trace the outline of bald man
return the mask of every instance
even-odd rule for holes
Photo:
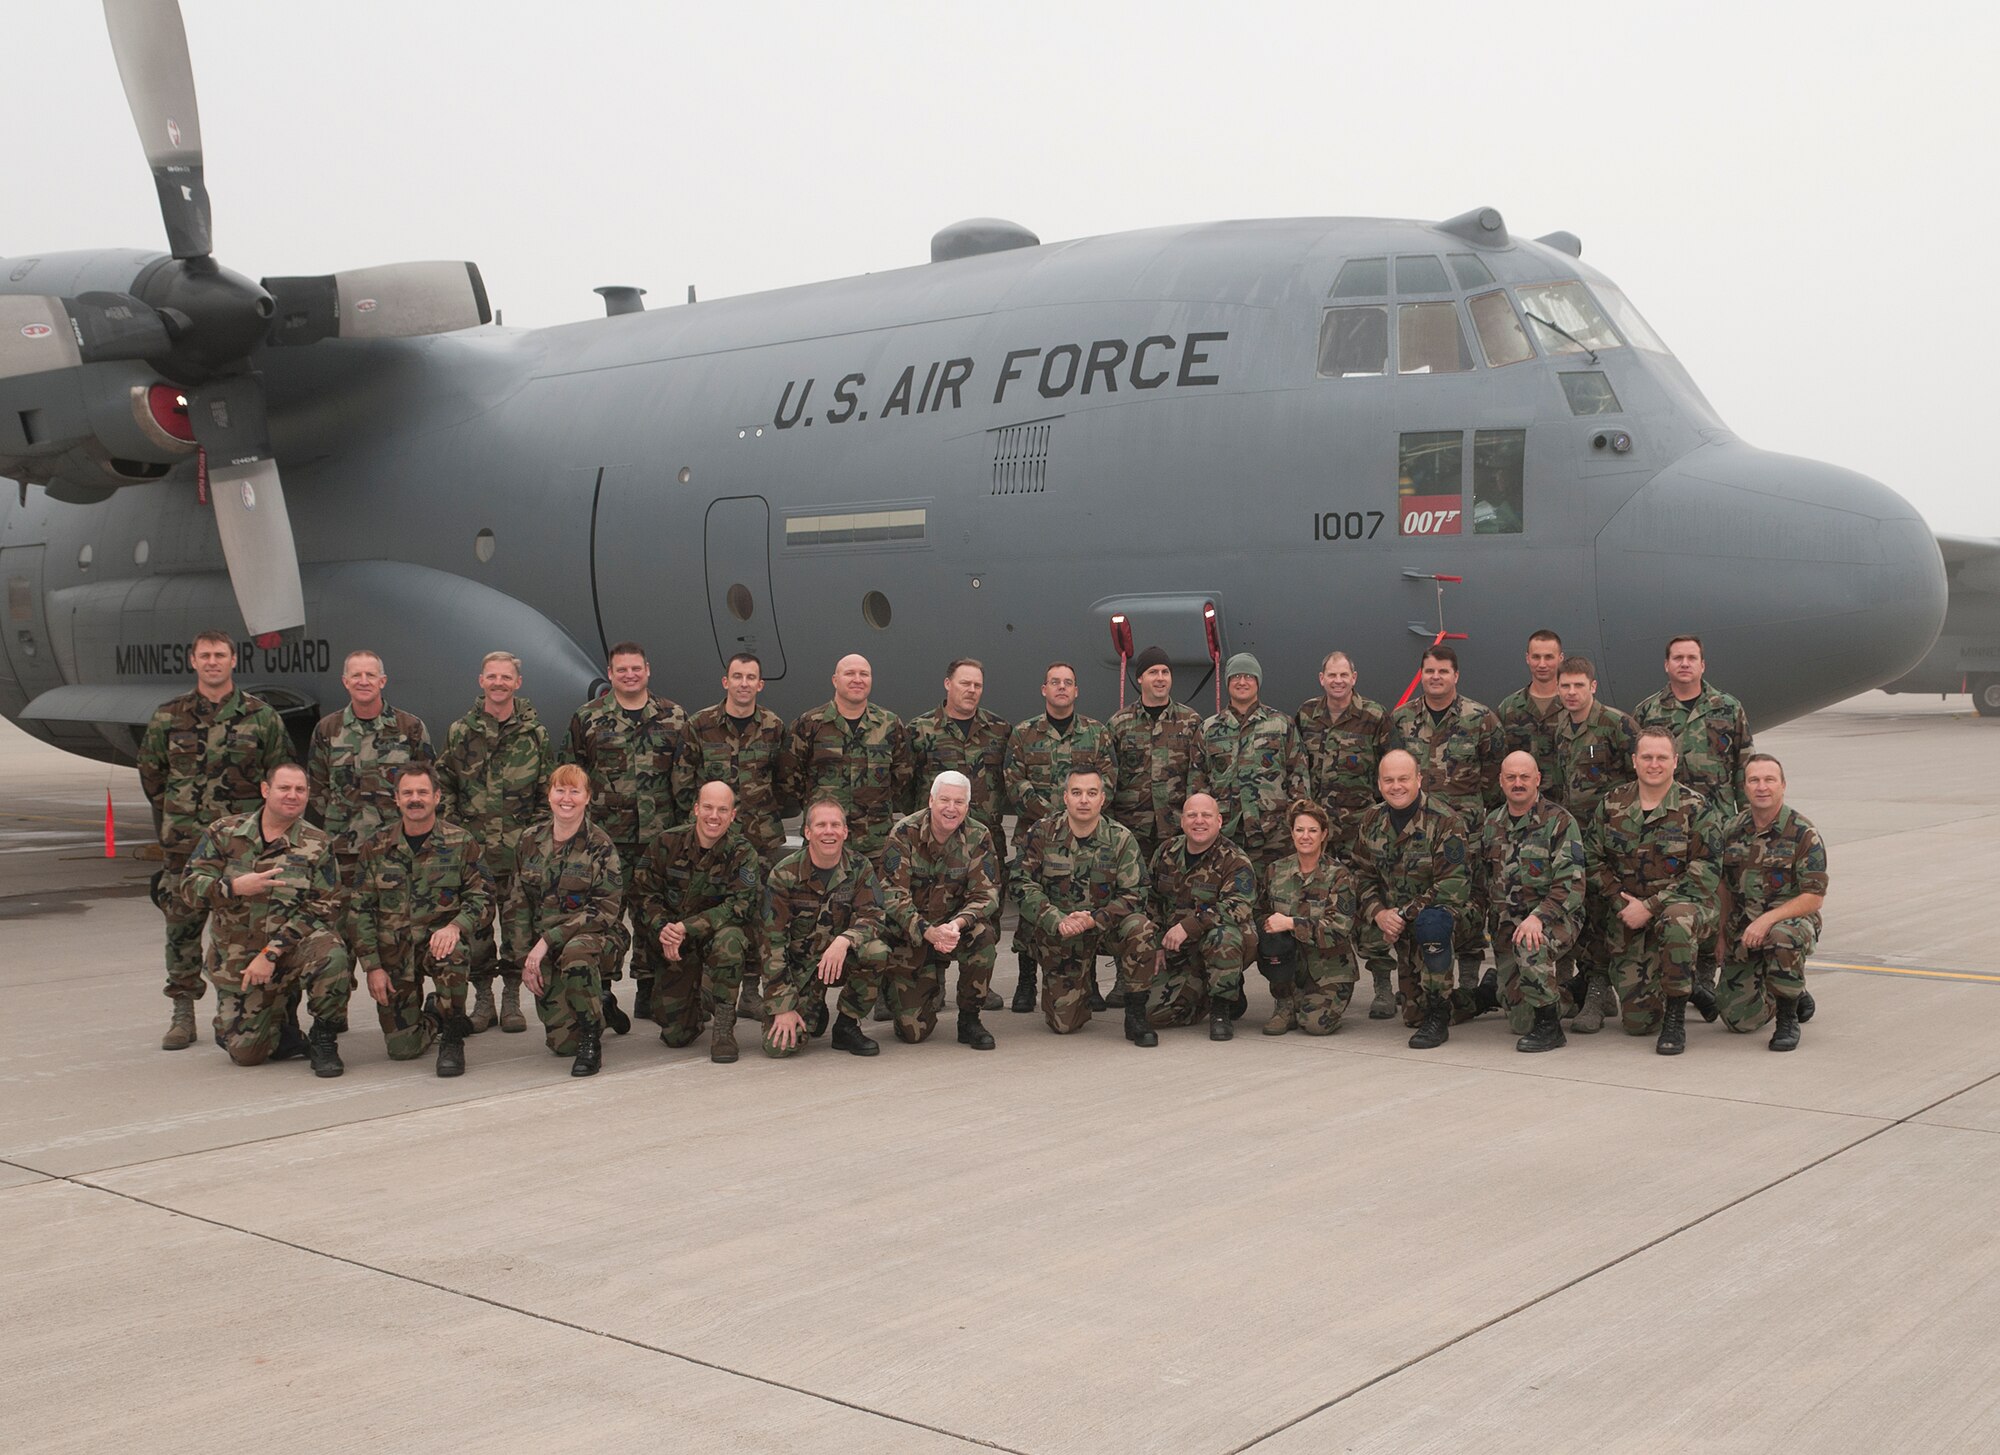
[[[907,808],[915,774],[907,729],[896,715],[871,703],[872,666],[865,657],[852,653],[840,659],[832,676],[832,700],[796,718],[791,728],[791,799],[802,804],[828,798],[840,804],[847,815],[850,838],[848,847],[876,864],[894,821]]]
[[[1156,1029],[1198,1024],[1206,1014],[1211,1041],[1233,1039],[1233,1019],[1242,994],[1243,971],[1256,950],[1253,920],[1257,889],[1256,872],[1248,857],[1222,836],[1222,810],[1214,796],[1199,792],[1187,796],[1180,815],[1181,834],[1161,845],[1151,861],[1147,911],[1157,946],[1154,977],[1146,1002],[1146,1022]]]

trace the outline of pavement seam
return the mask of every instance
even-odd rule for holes
[[[1900,1127],[1911,1125],[1935,1127],[1933,1123],[1915,1123],[1915,1119],[1955,1098],[2000,1079],[2000,1072],[1994,1072],[1907,1115],[1896,1119],[1744,1193],[1601,1264],[1563,1282],[1362,1381],[1306,1411],[1224,1451],[1222,1455],[1241,1455],[1351,1398],[1564,1293],[1782,1185]]]
[[[509,1303],[486,1295],[461,1289],[181,1209],[89,1181],[84,1175],[53,1175],[50,1180],[105,1194],[169,1216],[186,1218],[202,1224],[406,1284],[430,1289],[450,1297],[464,1299],[507,1313],[620,1344],[934,1434],[1009,1455],[1029,1455],[1013,1447],[851,1401],[839,1397],[656,1345],[631,1336],[590,1326]]]

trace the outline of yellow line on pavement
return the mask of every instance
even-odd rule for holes
[[[1816,960],[1808,963],[1819,968],[1843,969],[1924,978],[1937,978],[2000,983],[2000,975],[1932,970]]]

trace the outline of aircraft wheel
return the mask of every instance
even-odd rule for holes
[[[1979,715],[1989,717],[2000,716],[2000,675],[1974,675],[1969,684],[1975,708]]]

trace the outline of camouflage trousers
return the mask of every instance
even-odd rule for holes
[[[889,954],[884,974],[883,993],[894,1020],[896,1038],[914,1044],[926,1040],[935,1029],[944,998],[944,979],[947,966],[955,959],[958,966],[954,1003],[959,1011],[980,1011],[989,988],[998,952],[998,928],[992,921],[981,921],[960,939],[958,949],[950,957],[937,952],[926,942],[897,945]]]
[[[428,944],[429,931],[415,931],[402,940],[381,944],[381,963],[390,980],[388,1001],[375,1007],[390,1060],[413,1060],[431,1047],[438,1036],[435,1026],[422,1015],[426,975],[434,982],[440,1009],[463,1012],[466,1005],[470,950],[463,937],[454,953],[440,961],[431,955]]]
[[[1699,942],[1706,932],[1706,913],[1701,905],[1683,902],[1668,905],[1640,930],[1629,930],[1612,910],[1605,921],[1609,960],[1606,972],[1620,1002],[1622,1028],[1633,1036],[1656,1034],[1663,1019],[1665,1000],[1687,997],[1691,992]]]
[[[1519,923],[1495,917],[1491,922],[1491,939],[1497,971],[1499,998],[1512,1032],[1525,1036],[1533,1027],[1537,1009],[1556,1005],[1563,1014],[1573,1013],[1574,1007],[1563,993],[1563,981],[1558,968],[1575,943],[1576,929],[1563,921],[1545,925],[1542,947],[1532,952],[1521,950],[1512,940]]]
[[[190,906],[180,897],[181,882],[187,858],[170,858],[152,881],[151,898],[165,919],[165,993],[169,998],[199,1000],[205,992],[202,940],[210,912],[205,905]]]
[[[634,884],[635,872],[646,849],[643,843],[617,843],[615,847],[619,856],[621,909],[616,928],[616,950],[603,977],[606,988],[622,978],[628,954],[634,979],[654,980],[666,962],[656,937],[649,937],[645,931],[641,897]]]
[[[837,1011],[858,1021],[867,1021],[880,992],[880,982],[889,957],[888,945],[882,939],[870,939],[858,949],[849,951],[841,977],[830,983],[819,981],[815,956],[810,966],[802,967],[795,963],[788,966],[787,977],[795,980],[803,967],[805,978],[805,989],[799,999],[798,1012],[806,1017],[809,1028],[814,1020],[813,1006],[824,1016],[824,997],[830,988],[838,986],[841,990]],[[765,1054],[775,1059],[785,1059],[797,1055],[806,1049],[812,1037],[803,1034],[790,1048],[779,1048],[770,1040],[768,1031],[769,1011],[766,1007],[767,1030],[762,1044]]]
[[[1454,967],[1450,954],[1443,955],[1440,967],[1428,966],[1419,951],[1417,921],[1421,914],[1435,914],[1453,922],[1449,936],[1440,931],[1440,943],[1447,939],[1455,946],[1459,939],[1456,925],[1464,917],[1432,906],[1408,917],[1402,934],[1392,944],[1371,918],[1357,924],[1356,943],[1358,957],[1370,972],[1394,972],[1401,1001],[1404,1024],[1413,1028],[1421,1021],[1426,996],[1431,993],[1450,995],[1454,986]]]
[[[579,1022],[587,1018],[602,1024],[602,1001],[608,977],[623,949],[616,935],[589,933],[569,937],[558,955],[546,955],[541,970],[544,981],[542,992],[535,997],[536,1011],[544,1027],[546,1046],[556,1056],[575,1055]]]
[[[1301,945],[1294,962],[1293,1006],[1298,1028],[1309,1035],[1329,1035],[1338,1029],[1350,1004],[1357,978],[1357,969],[1353,955],[1326,952]]]
[[[753,940],[749,931],[741,925],[730,924],[699,938],[692,934],[683,941],[679,961],[667,959],[662,951],[662,968],[653,983],[651,1013],[668,1045],[681,1048],[695,1041],[718,1005],[734,1006]]]
[[[1242,992],[1244,968],[1255,955],[1256,939],[1248,926],[1225,923],[1183,943],[1180,951],[1156,952],[1154,976],[1145,1002],[1145,1018],[1150,1026],[1164,1028],[1193,1025],[1205,1019],[1212,1001],[1226,1007]]]
[[[1130,996],[1136,993],[1143,999],[1153,978],[1155,949],[1152,926],[1142,914],[1127,915],[1114,930],[1092,929],[1068,939],[1032,932],[1029,949],[1043,974],[1042,1005],[1046,1024],[1056,1034],[1071,1034],[1090,1021],[1089,996],[1094,980],[1094,961],[1101,954],[1113,955],[1118,966],[1116,986]]]
[[[1604,973],[1609,963],[1606,922],[1612,913],[1594,886],[1586,888],[1582,922],[1573,941],[1558,962],[1558,982],[1567,981],[1580,971],[1587,973]]]
[[[350,983],[350,957],[341,937],[329,929],[309,934],[278,960],[272,979],[263,985],[245,985],[240,978],[248,956],[239,965],[225,966],[218,959],[207,971],[219,995],[215,1026],[224,1049],[238,1066],[254,1066],[263,1063],[278,1046],[282,1029],[290,1020],[293,997],[303,994],[313,1019],[344,1026]]]
[[[504,907],[512,888],[514,876],[512,869],[496,871],[489,865],[494,887],[494,912],[469,938],[469,980],[475,986],[489,985],[497,975],[508,981],[519,981],[522,961],[532,945],[517,944],[504,922]],[[496,932],[496,919],[500,922]]]
[[[1817,932],[1809,918],[1795,917],[1774,925],[1761,948],[1752,951],[1741,944],[1741,926],[1729,936],[1727,959],[1722,963],[1717,991],[1722,1022],[1730,1031],[1747,1033],[1761,1028],[1775,1016],[1778,1000],[1796,1000],[1805,991],[1804,964],[1816,946]]]

